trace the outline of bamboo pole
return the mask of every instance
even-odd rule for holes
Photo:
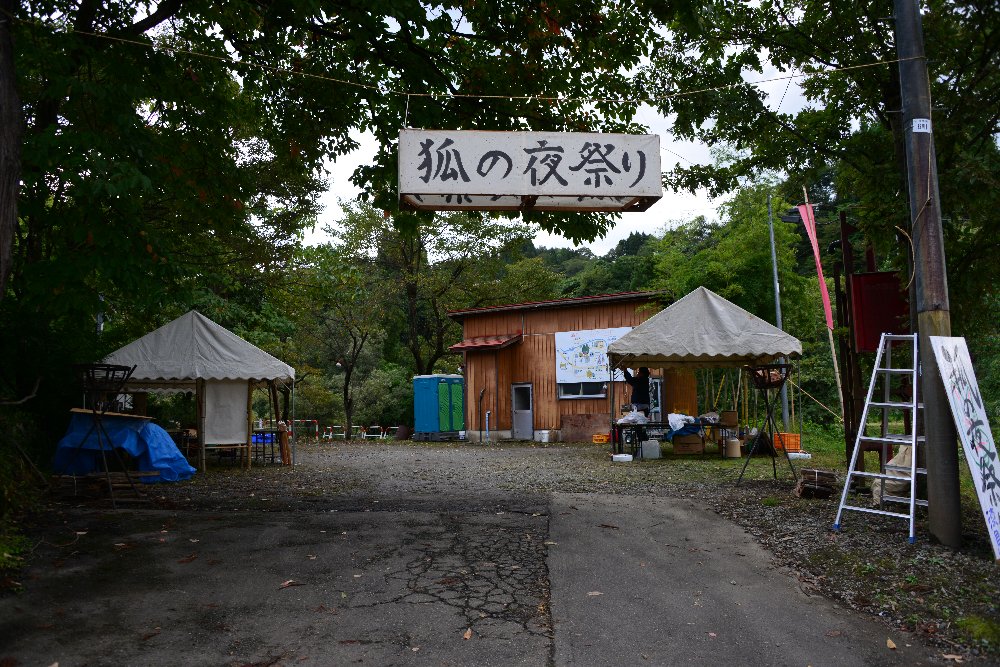
[[[837,389],[837,394],[840,405],[840,414],[842,421],[844,420],[845,412],[841,378],[832,329],[827,326],[827,332]],[[802,187],[806,205],[810,206],[807,189],[804,184]],[[819,271],[817,275],[819,280]]]

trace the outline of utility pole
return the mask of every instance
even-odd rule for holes
[[[767,196],[768,219],[773,276],[773,284],[775,296],[776,322],[776,327],[783,330],[778,271],[773,222],[773,215],[771,193],[769,192]],[[780,392],[782,408],[782,414],[783,424],[785,432],[790,432],[788,399],[787,392],[787,383],[783,383]],[[782,358],[778,361],[783,364],[786,360]]]
[[[902,102],[902,119],[906,156],[910,211],[914,254],[914,269],[919,353],[922,371],[919,396],[924,406],[923,417],[925,439],[929,525],[931,533],[946,546],[959,547],[961,542],[961,519],[959,487],[957,440],[943,383],[929,341],[929,336],[951,336],[951,326],[935,151],[932,131],[930,89],[918,0],[894,0],[895,33]]]

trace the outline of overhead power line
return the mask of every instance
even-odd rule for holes
[[[806,73],[801,73],[750,81],[678,91],[642,98],[627,98],[556,96],[532,94],[517,95],[505,94],[474,94],[443,92],[416,92],[386,87],[319,74],[259,63],[234,59],[212,54],[181,48],[104,34],[77,30],[75,34],[153,49],[158,49],[221,62],[234,67],[252,67],[265,71],[319,80],[399,96],[435,98],[461,98],[485,100],[489,99],[597,103],[620,103],[649,104],[666,101],[671,99],[727,90],[747,85],[756,87],[769,83],[793,80],[812,76],[833,75],[845,72],[896,64],[913,58],[897,58]]]

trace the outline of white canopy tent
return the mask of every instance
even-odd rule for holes
[[[704,287],[699,287],[626,334],[609,346],[608,357],[613,368],[631,367],[670,368],[736,367],[768,363],[777,358],[802,355],[802,346],[799,340]]]
[[[261,382],[286,382],[294,385],[295,369],[193,310],[105,357],[104,363],[136,366],[125,389],[135,392],[148,391],[159,392],[196,391],[199,411],[198,438],[202,470],[205,464],[205,450],[209,447],[246,447],[248,463],[252,433],[251,405],[253,389]]]
[[[608,347],[608,356],[611,369],[643,367],[669,369],[734,368],[767,364],[779,359],[802,355],[802,346],[799,340],[704,287],[699,287],[624,335]],[[610,401],[615,405],[613,393]]]

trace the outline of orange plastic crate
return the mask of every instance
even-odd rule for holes
[[[796,452],[801,451],[801,435],[796,433],[785,433],[779,432],[775,434],[775,447],[779,450],[783,450],[791,452]]]

